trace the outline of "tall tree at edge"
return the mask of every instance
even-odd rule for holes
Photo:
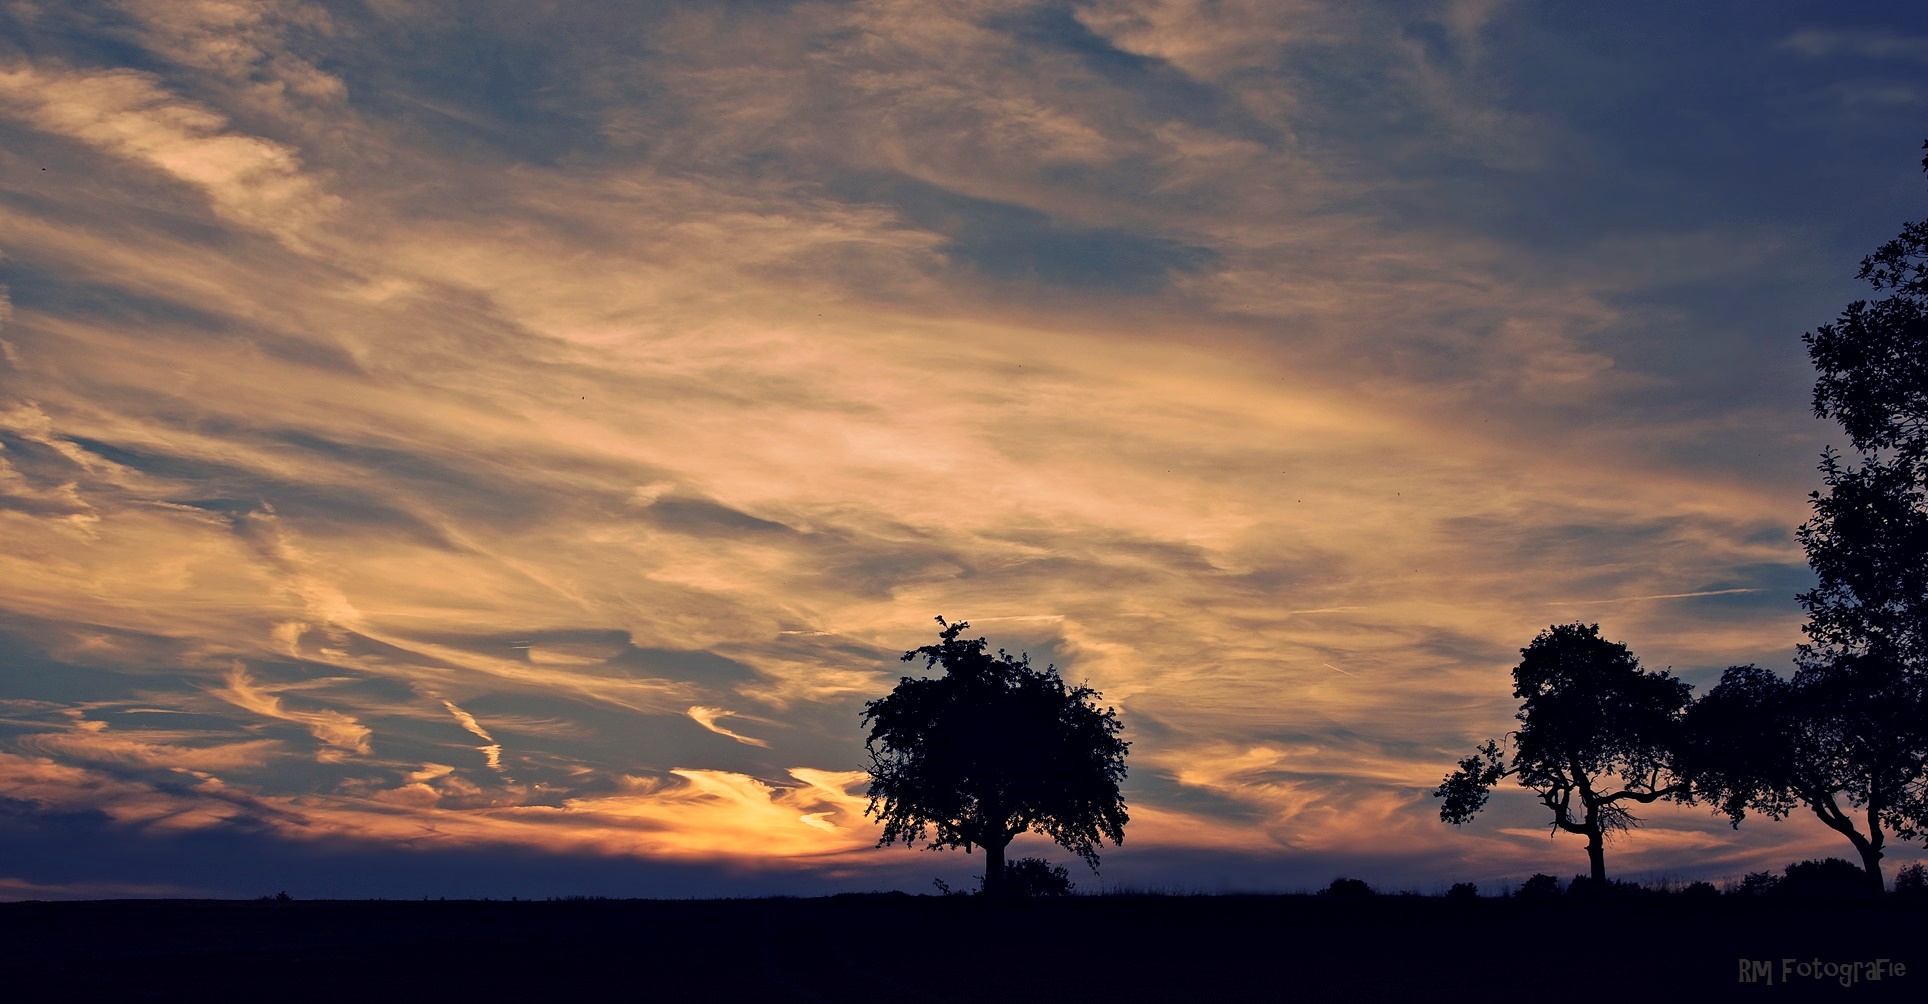
[[[1869,717],[1851,709],[1880,707],[1880,728],[1859,728],[1853,742],[1839,742],[1841,729],[1805,728],[1796,733],[1829,740],[1805,755],[1812,761],[1854,757],[1865,782],[1845,793],[1868,832],[1858,832],[1854,816],[1834,808],[1830,792],[1822,805],[1809,800],[1818,816],[1853,841],[1873,884],[1879,887],[1884,826],[1906,840],[1928,832],[1928,486],[1928,220],[1905,223],[1900,234],[1862,260],[1858,276],[1887,297],[1851,303],[1834,322],[1802,336],[1817,374],[1812,404],[1815,416],[1839,421],[1856,451],[1852,462],[1830,447],[1820,463],[1826,489],[1809,495],[1814,515],[1797,531],[1818,584],[1797,598],[1809,616],[1793,685],[1806,718],[1858,722]]]

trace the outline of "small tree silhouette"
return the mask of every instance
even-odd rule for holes
[[[1604,841],[1607,834],[1639,824],[1625,803],[1684,798],[1689,790],[1673,773],[1672,756],[1681,714],[1689,700],[1690,686],[1665,672],[1647,673],[1624,645],[1602,639],[1597,625],[1573,624],[1552,626],[1521,651],[1522,660],[1514,671],[1514,696],[1522,700],[1509,764],[1498,740],[1489,740],[1458,765],[1432,794],[1442,800],[1441,819],[1461,826],[1483,809],[1493,785],[1509,775],[1536,794],[1553,815],[1551,827],[1586,837],[1592,881],[1605,889]]]
[[[929,847],[984,847],[987,859],[982,888],[990,897],[1004,894],[1005,849],[1014,837],[1028,831],[1040,832],[1096,869],[1100,842],[1121,843],[1128,816],[1120,790],[1129,743],[1117,737],[1123,728],[1113,709],[1096,706],[1101,695],[1087,686],[1067,687],[1054,668],[1031,669],[1027,656],[989,655],[985,639],[960,639],[969,622],[948,624],[939,616],[940,642],[904,653],[905,662],[922,656],[928,668],[943,667],[943,677],[922,679],[903,677],[890,695],[867,703],[862,720],[872,728],[865,744],[871,758],[868,812],[884,822],[880,846],[900,840],[913,845],[934,830]]]

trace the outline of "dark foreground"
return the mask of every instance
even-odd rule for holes
[[[340,901],[136,901],[0,904],[0,991],[7,999],[386,1000],[487,1000],[1038,1001],[1390,1000],[1417,990],[1430,1000],[1748,999],[1928,1000],[1927,911],[1907,902],[1691,901],[1676,897],[1598,903],[1381,897],[1350,902],[1313,897],[1099,897],[1001,904],[971,899],[877,895],[794,900],[484,902]],[[1799,971],[1817,961],[1835,975],[1819,979]],[[1877,959],[1888,963],[1877,982],[1867,979]]]

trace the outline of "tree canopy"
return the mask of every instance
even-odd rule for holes
[[[1928,445],[1928,220],[1905,223],[1900,234],[1863,259],[1857,277],[1891,295],[1877,302],[1855,301],[1834,322],[1802,336],[1818,375],[1812,398],[1816,417],[1837,419],[1860,451],[1894,450],[1913,454],[1918,461]],[[1923,157],[1923,171],[1928,174],[1928,156]]]
[[[1868,656],[1895,661],[1900,672],[1918,676],[1928,671],[1928,220],[1905,224],[1901,233],[1862,261],[1859,276],[1888,297],[1851,303],[1836,320],[1802,336],[1817,374],[1813,395],[1814,415],[1839,421],[1857,454],[1850,460],[1830,448],[1821,459],[1826,491],[1810,493],[1814,516],[1798,531],[1819,585],[1798,598],[1811,617],[1801,665],[1811,668],[1843,656]]]
[[[1752,666],[1730,668],[1690,715],[1682,760],[1696,787],[1737,825],[1749,809],[1779,819],[1802,803],[1855,846],[1870,884],[1881,885],[1880,864],[1887,833],[1913,839],[1928,826],[1928,602],[1928,221],[1905,224],[1901,233],[1862,261],[1859,276],[1886,298],[1850,303],[1835,321],[1802,336],[1817,374],[1812,403],[1815,416],[1839,421],[1855,452],[1851,458],[1829,446],[1819,463],[1826,489],[1809,494],[1813,516],[1796,531],[1818,584],[1797,598],[1809,617],[1791,681]]]
[[[1672,755],[1682,713],[1690,699],[1690,686],[1665,672],[1646,672],[1625,645],[1601,638],[1597,624],[1552,625],[1521,651],[1522,659],[1514,671],[1514,696],[1523,701],[1516,716],[1522,727],[1510,735],[1512,751],[1509,760],[1499,739],[1488,740],[1446,777],[1433,796],[1442,799],[1441,819],[1462,826],[1483,809],[1493,786],[1507,776],[1534,792],[1552,813],[1551,828],[1587,837],[1591,878],[1605,883],[1604,840],[1609,833],[1638,825],[1627,804],[1687,797],[1688,790],[1673,772]]]
[[[1924,830],[1923,786],[1928,780],[1928,763],[1921,752],[1928,747],[1928,711],[1919,682],[1895,671],[1891,661],[1846,655],[1826,664],[1800,669],[1790,681],[1755,666],[1732,667],[1689,712],[1678,763],[1699,796],[1708,799],[1737,826],[1749,809],[1779,820],[1802,804],[1856,847],[1868,882],[1878,892],[1882,885],[1880,865],[1888,832],[1909,840]]]
[[[1033,670],[1026,655],[989,654],[986,639],[962,639],[969,622],[948,624],[939,616],[940,642],[903,653],[904,662],[923,657],[927,668],[943,667],[942,677],[903,677],[890,695],[867,703],[862,720],[871,728],[865,744],[871,760],[868,811],[884,824],[880,847],[899,840],[912,845],[928,839],[930,847],[984,847],[987,858],[984,886],[987,895],[1002,895],[1005,847],[1019,834],[1038,831],[1096,868],[1101,841],[1121,844],[1128,815],[1120,790],[1129,743],[1118,737],[1123,727],[1114,710],[1096,705],[1102,695],[1087,686],[1068,687],[1053,667]]]

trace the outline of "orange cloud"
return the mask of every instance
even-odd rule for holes
[[[371,731],[348,715],[329,709],[310,711],[288,709],[277,694],[258,686],[246,670],[237,666],[227,675],[225,686],[211,691],[216,696],[240,708],[265,717],[303,724],[324,745],[316,754],[317,759],[325,762],[338,761],[350,754],[367,755],[371,750],[370,741]]]

